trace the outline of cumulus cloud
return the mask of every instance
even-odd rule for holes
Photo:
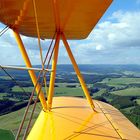
[[[82,41],[82,45],[80,44],[76,46],[78,46],[75,53],[82,53],[83,56],[84,54],[83,58],[88,59],[89,64],[90,62],[97,63],[93,60],[97,59],[94,57],[100,58],[102,57],[103,59],[102,60],[103,64],[105,62],[105,58],[108,58],[107,62],[109,63],[109,57],[113,64],[112,58],[116,56],[117,55],[116,59],[120,60],[119,61],[118,63],[125,62],[121,61],[121,59],[125,59],[127,56],[126,63],[130,62],[126,53],[124,56],[123,52],[126,51],[128,51],[129,52],[131,47],[135,52],[135,50],[140,52],[140,38],[139,40],[140,34],[140,11],[138,12],[129,12],[117,11],[112,14],[111,17],[109,17],[107,21],[102,22],[99,24],[97,26],[90,35],[87,40],[89,40],[86,42]],[[129,56],[133,56],[131,55],[133,54],[129,53]],[[131,59],[133,58],[128,57]],[[138,55],[137,58],[139,58]],[[101,61],[101,59],[98,60]],[[119,56],[118,54],[119,52]],[[89,60],[88,58],[89,56]]]
[[[97,42],[104,46],[104,47],[108,49],[114,47],[120,48],[125,47],[140,47],[140,38],[139,40],[140,32],[140,18],[137,17],[140,17],[140,12],[127,12],[119,11],[114,13],[113,13],[110,19],[110,21],[106,21],[99,24],[95,30],[93,32],[90,37],[94,42]]]

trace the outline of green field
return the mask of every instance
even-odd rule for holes
[[[104,83],[110,86],[122,86],[132,84],[140,84],[140,78],[128,78],[122,77],[124,78],[106,78],[102,81],[99,83]]]
[[[7,76],[0,76],[0,79],[9,80],[11,80],[11,78]]]
[[[0,93],[0,99],[4,99],[2,98],[8,94],[6,93]]]
[[[130,87],[132,88],[128,88],[123,90],[114,91],[110,93],[113,94],[121,96],[140,96],[140,88],[136,88]]]
[[[76,87],[80,87],[80,84],[78,83],[58,83],[54,84],[57,85],[59,87],[65,87],[69,85],[75,85]]]
[[[131,110],[135,107],[129,107],[121,110],[127,112],[125,113],[130,113],[130,109]]]
[[[14,140],[15,139],[13,134],[10,130],[6,130],[0,129],[0,140]]]
[[[137,104],[139,104],[140,106],[140,99],[136,99]]]
[[[15,86],[12,88],[12,92],[18,92],[16,93],[20,92],[23,92],[23,91],[19,86]],[[32,92],[34,87],[24,87],[22,88],[26,91],[25,92],[30,92],[31,93]],[[42,87],[43,91],[45,91],[44,87],[43,89]]]
[[[15,86],[12,88],[12,92],[23,92],[23,91],[19,86]],[[27,92],[32,92],[33,88],[34,87],[24,87],[24,90]]]
[[[140,76],[140,72],[128,71],[124,71],[123,74],[128,75]]]
[[[102,94],[106,92],[106,89],[101,89],[101,90],[93,94],[93,98],[98,96],[102,96]]]
[[[79,87],[73,88],[65,87],[61,88],[63,87],[55,87],[55,96],[83,96],[84,95],[83,90]]]

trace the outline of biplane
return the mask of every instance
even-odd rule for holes
[[[14,36],[26,66],[27,67],[0,66],[4,68],[11,69],[28,70],[30,76],[34,86],[34,88],[29,100],[27,107],[15,139],[18,140],[26,117],[29,109],[30,104],[33,99],[33,95],[35,90],[43,108],[33,126],[30,131],[31,121],[37,101],[36,99],[34,107],[31,116],[24,133],[22,139],[33,140],[87,140],[140,140],[140,131],[122,114],[112,106],[106,103],[92,99],[88,91],[88,89],[85,83],[69,45],[68,40],[79,40],[87,38],[90,33],[96,25],[111,4],[113,0],[0,0],[0,22],[6,25],[5,31],[9,27],[13,32],[13,36]],[[67,52],[85,95],[86,99],[75,97],[54,97],[54,87],[57,67],[57,63],[60,43],[61,39]],[[21,37],[21,35],[38,39],[38,44],[42,68],[33,68]],[[44,60],[42,54],[41,40],[45,40],[50,39],[51,41],[50,46],[46,50],[46,56]],[[42,89],[43,82],[46,86],[46,72],[50,72],[49,88],[47,97],[46,99]],[[48,66],[52,58],[51,70]],[[35,75],[35,71],[39,71],[39,76]],[[41,82],[39,82],[40,77],[43,77]]]

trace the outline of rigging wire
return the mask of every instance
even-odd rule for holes
[[[8,24],[7,26],[3,28],[0,32],[0,38],[9,28]]]
[[[23,139],[24,140],[26,139],[28,133],[31,123],[34,113],[38,99],[43,83],[43,79],[45,75],[46,76],[45,72],[42,78],[42,81],[40,86],[39,93],[38,92],[37,97],[34,103],[34,105],[30,116],[29,121],[24,134]],[[51,58],[50,56],[49,61],[50,63]],[[48,64],[47,67],[49,64],[48,62]],[[51,54],[51,56],[52,56],[52,55]]]
[[[6,75],[10,77],[12,81],[15,81],[13,82],[17,84],[15,85],[18,85],[25,94],[29,97],[31,96],[29,95],[28,95],[26,91],[24,89],[12,76],[0,65],[0,68],[4,71]]]
[[[43,74],[44,72],[44,68],[43,57],[41,44],[40,37],[39,25],[38,21],[38,17],[37,13],[36,4],[35,0],[32,0],[33,4],[33,8],[35,17],[36,27],[38,39],[38,44],[39,48],[40,56],[42,66]],[[46,79],[46,75],[44,78],[44,83],[46,92],[47,92],[47,88]]]
[[[23,138],[23,140],[27,138],[26,137],[27,135],[31,124],[32,118],[33,117],[36,106],[37,102],[40,92],[41,88],[42,88],[43,80],[42,80],[41,86],[38,94],[37,93],[37,97],[34,104],[30,117],[28,124],[28,126],[26,128]],[[51,54],[48,61],[47,67],[48,69],[52,56],[52,55],[54,51],[54,46],[51,52]],[[48,51],[46,55],[46,57],[44,61],[44,64],[47,59],[50,49],[48,49]],[[51,48],[53,41],[55,37],[56,33],[55,33],[49,48]],[[44,72],[42,79],[45,77],[43,76],[47,76],[46,75]]]
[[[15,77],[12,77],[0,64],[0,68],[4,71],[6,75],[10,77],[12,81],[15,81],[13,82],[17,84],[15,85],[18,85],[25,94],[29,97],[30,97],[24,89],[14,78]],[[8,24],[7,26],[3,28],[0,32],[0,38],[9,28]]]
[[[40,50],[40,54],[42,65],[43,67],[44,65],[43,64],[43,60],[42,49],[40,39],[40,35],[39,26],[37,14],[36,4],[35,0],[32,0],[33,4],[33,8],[35,17],[36,27],[38,39],[38,45]]]
[[[0,64],[0,68],[4,71],[6,75],[10,77],[12,81],[15,81],[13,82],[17,84],[15,85],[18,85],[25,94],[29,97],[30,97],[24,89],[14,78],[15,77],[12,77]],[[3,28],[0,32],[0,38],[9,28],[8,24],[7,26]]]
[[[29,98],[30,96],[25,90],[13,77],[0,65],[0,68],[4,71],[6,75],[10,77],[13,82],[25,93],[25,96],[26,94]],[[33,101],[34,101],[34,99],[30,100]]]
[[[56,31],[53,36],[50,44],[45,58],[44,61],[46,62],[48,56],[51,48],[54,40],[56,36]],[[44,64],[45,66],[45,63]],[[47,67],[48,69],[48,66]]]
[[[37,95],[37,97],[34,103],[33,108],[31,112],[31,113],[28,124],[25,130],[24,137],[23,135],[23,140],[25,140],[29,129],[30,127],[30,126],[34,113],[37,103],[38,99],[39,99],[39,95],[42,88],[43,83],[43,79],[42,77],[42,82],[41,82],[39,91]]]
[[[43,71],[40,71],[38,76],[37,81],[35,85],[29,100],[28,104],[24,113],[23,118],[20,125],[16,136],[16,140],[18,140],[19,137],[24,124],[25,120],[27,116],[27,114],[29,110],[30,105],[35,91],[37,85],[41,76],[42,72]],[[52,46],[53,40],[55,39],[56,33],[55,33],[53,37],[50,45],[48,50],[44,61],[43,63],[44,65],[46,61],[49,53]],[[54,47],[49,58],[48,64],[47,65],[47,69],[49,66],[49,64],[53,53]],[[43,77],[47,74],[45,73],[44,73]],[[25,132],[26,134],[26,131]]]
[[[38,84],[42,71],[41,70],[37,79],[37,81],[34,87],[29,100],[28,103],[28,104],[25,111],[21,122],[16,136],[15,140],[18,140],[18,138],[20,134],[24,124],[25,120],[27,116],[30,105],[34,95],[35,90]]]
[[[55,32],[52,39],[50,44],[45,58],[44,61],[45,62],[46,62],[47,59],[50,51],[52,47],[53,42],[56,35],[56,32]],[[47,82],[47,78],[46,81],[46,90],[45,88],[46,92],[46,98],[48,95],[48,91]],[[53,51],[52,51],[50,56],[52,57],[52,55]],[[50,60],[48,60],[48,63],[51,63],[50,62]],[[47,68],[49,68],[49,64],[48,65]],[[46,70],[44,73],[46,74]],[[44,62],[44,66],[45,64]],[[46,79],[46,76],[45,77]]]
[[[15,77],[12,77],[0,64],[0,67],[5,73],[7,75],[11,78],[12,82],[13,80],[15,84],[16,82],[17,87],[18,85],[19,87],[25,94],[26,95],[29,97],[31,96],[29,95],[28,94],[24,89],[14,78]],[[8,25],[4,27],[0,32],[0,37],[5,33],[6,33],[7,30],[10,29]],[[32,100],[33,100],[33,99],[32,98]]]
[[[102,112],[110,124],[113,128],[120,138],[122,140],[123,140],[123,138],[119,132],[118,131],[118,130],[114,125],[110,119],[109,119],[104,111],[100,105],[96,102],[95,102]]]
[[[30,115],[30,119],[29,119],[28,126],[26,127],[26,130],[25,130],[24,136],[23,136],[23,140],[25,140],[28,133],[37,102],[40,93],[40,91],[42,87],[42,84],[43,84],[43,79],[41,84],[41,86],[38,94],[37,94],[37,97],[34,104],[33,109],[32,109],[31,115]],[[54,46],[53,49],[52,48],[51,54],[48,61],[47,68],[49,67],[50,61],[52,57],[52,55],[54,51]],[[43,77],[42,77],[42,79],[44,78],[44,76],[46,76],[46,74],[44,73]],[[49,51],[50,51],[50,49],[48,51],[47,54],[48,54]],[[52,43],[50,44],[51,47]],[[45,55],[48,56],[48,55]],[[55,37],[55,35],[54,36]],[[52,40],[54,40],[52,39]],[[56,33],[55,33],[56,34]],[[47,57],[46,57],[47,58]],[[45,59],[46,60],[46,59]],[[45,61],[44,61],[45,62]]]
[[[31,96],[28,95],[24,89],[12,76],[0,65],[1,69],[6,73],[4,74],[7,74],[12,80],[13,81],[17,84],[15,85],[18,85],[28,97],[30,97],[29,101],[27,106],[29,106],[33,100],[35,102],[33,99],[33,95],[35,94],[31,94]],[[33,93],[34,93],[37,85],[36,83],[34,90],[33,88]],[[21,123],[21,126],[23,126],[23,123],[25,120],[25,118],[23,118],[24,121]],[[23,116],[27,116],[27,113],[29,112],[25,111],[25,115]],[[18,133],[22,130],[18,130],[19,132]],[[15,136],[17,137],[20,135]],[[27,110],[29,109],[28,107]],[[39,80],[39,79],[38,78],[38,80]],[[29,103],[30,103],[30,104],[29,105]],[[16,139],[17,139],[17,138],[16,137]]]

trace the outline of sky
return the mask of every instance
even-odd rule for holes
[[[83,40],[79,40],[69,41],[72,51],[76,60],[78,64],[140,64],[140,0],[114,0],[112,4],[99,22],[87,38]],[[24,65],[24,62],[18,48],[12,32],[10,29],[4,35],[0,37],[0,65]],[[32,38],[28,38],[22,35],[22,38],[29,56],[33,65],[41,64],[39,53],[38,45],[37,43],[37,39]],[[61,41],[60,46],[58,64],[71,64],[66,51]],[[41,42],[43,50],[43,57],[46,53],[46,47],[50,41],[46,40]],[[0,30],[2,30],[4,26],[0,22]]]

